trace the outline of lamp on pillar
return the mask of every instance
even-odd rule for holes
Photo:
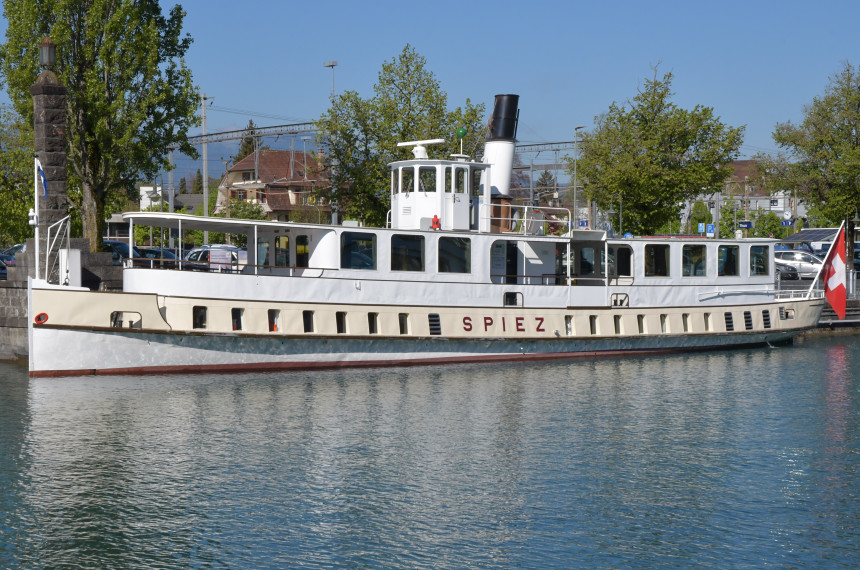
[[[47,35],[38,45],[39,49],[39,63],[41,68],[51,68],[55,66],[56,62],[56,46]]]

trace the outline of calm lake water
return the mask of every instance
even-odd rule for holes
[[[28,379],[24,367],[0,363],[0,568],[350,567],[430,568],[591,567],[850,567],[860,559],[860,335],[807,337],[792,346],[671,356],[521,365],[504,364],[279,374]]]

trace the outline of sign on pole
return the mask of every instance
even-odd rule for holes
[[[706,229],[706,236],[709,237],[714,237],[715,235],[715,224],[707,224]]]

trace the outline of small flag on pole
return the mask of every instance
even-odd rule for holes
[[[35,160],[38,173],[41,180],[44,191],[44,196],[47,201],[47,182],[45,174],[42,165],[37,157]]]
[[[844,222],[826,257],[822,272],[825,296],[828,301],[840,319],[844,319],[846,312],[846,282],[845,251],[846,247]]]

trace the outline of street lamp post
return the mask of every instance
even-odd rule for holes
[[[331,94],[332,100],[334,95],[334,69],[338,64],[337,60],[331,60],[323,63],[324,67],[331,68],[331,78],[332,76],[331,85],[332,85],[331,90]]]
[[[577,171],[578,149],[577,145],[579,136],[578,131],[586,127],[581,125],[579,126],[575,126],[574,131],[574,173],[573,196],[573,219],[574,229],[578,228],[578,215],[577,192]]]
[[[306,156],[307,158],[306,149],[306,142],[312,138],[309,136],[302,136],[301,139],[303,143],[303,175],[304,173],[303,179],[307,182],[307,165]]]

